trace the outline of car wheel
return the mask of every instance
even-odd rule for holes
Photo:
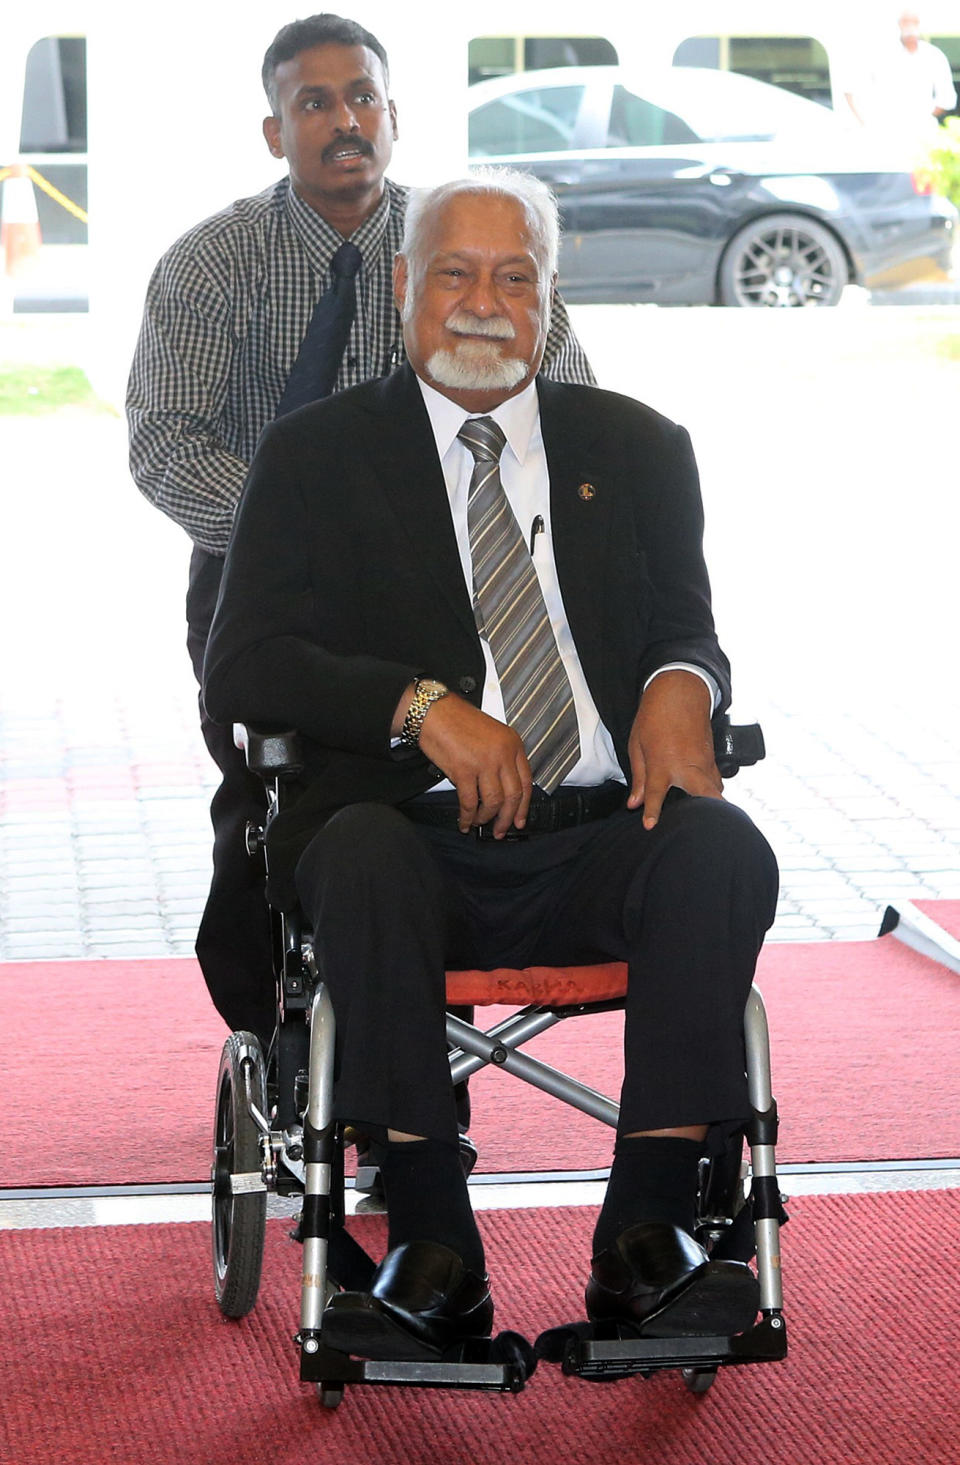
[[[848,268],[844,251],[834,235],[817,223],[800,215],[776,214],[759,219],[741,229],[730,242],[722,259],[720,273],[720,303],[725,306],[766,307],[834,306],[838,304],[844,287],[848,282]]]

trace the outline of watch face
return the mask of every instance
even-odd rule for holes
[[[436,693],[444,693],[448,690],[444,684],[436,680],[425,678],[418,681],[417,690],[419,694],[432,695]]]

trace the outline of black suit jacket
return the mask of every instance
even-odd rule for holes
[[[390,723],[405,688],[416,674],[437,678],[478,706],[481,702],[484,664],[431,427],[414,372],[407,364],[391,375],[308,406],[269,427],[261,439],[237,514],[205,663],[204,696],[212,717],[298,727],[305,739],[306,769],[299,798],[269,831],[272,895],[283,905],[290,901],[292,863],[318,825],[337,808],[361,800],[397,803],[422,793],[442,776],[419,752],[399,754],[390,747]],[[542,429],[549,471],[554,551],[567,617],[588,684],[628,779],[627,740],[645,679],[667,661],[686,660],[711,671],[729,700],[728,664],[715,638],[702,548],[702,510],[695,464],[686,431],[637,402],[599,389],[538,379]]]

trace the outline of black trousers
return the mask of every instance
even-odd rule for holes
[[[333,999],[339,1035],[335,1103],[337,1116],[375,1130],[385,1127],[452,1141],[457,1131],[443,1023],[445,969],[562,964],[624,958],[629,965],[620,1132],[735,1121],[748,1115],[743,1046],[743,1014],[760,946],[776,912],[777,870],[772,851],[746,815],[730,803],[672,793],[656,828],[646,832],[638,812],[623,810],[602,821],[517,842],[492,842],[414,823],[398,809],[365,803],[341,810],[317,833],[297,865],[297,891],[314,928],[316,957]]]
[[[223,778],[210,806],[214,834],[212,879],[196,942],[196,952],[213,1004],[230,1028],[254,1031],[266,1048],[275,1027],[276,1009],[270,917],[265,898],[263,860],[247,855],[244,836],[248,820],[263,824],[266,812],[265,792],[260,779],[247,771],[243,754],[234,746],[232,728],[212,721],[200,697],[200,722],[205,743]],[[216,604],[224,561],[195,547],[191,560],[186,606],[188,631],[187,645],[198,684],[202,679],[203,657]]]

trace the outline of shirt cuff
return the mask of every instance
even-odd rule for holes
[[[684,662],[672,662],[659,667],[645,682],[643,688],[644,693],[654,679],[662,673],[672,670],[684,670],[693,673],[701,679],[710,691],[712,701],[711,713],[716,711],[722,698],[719,686],[715,678],[706,670],[696,665]]]

